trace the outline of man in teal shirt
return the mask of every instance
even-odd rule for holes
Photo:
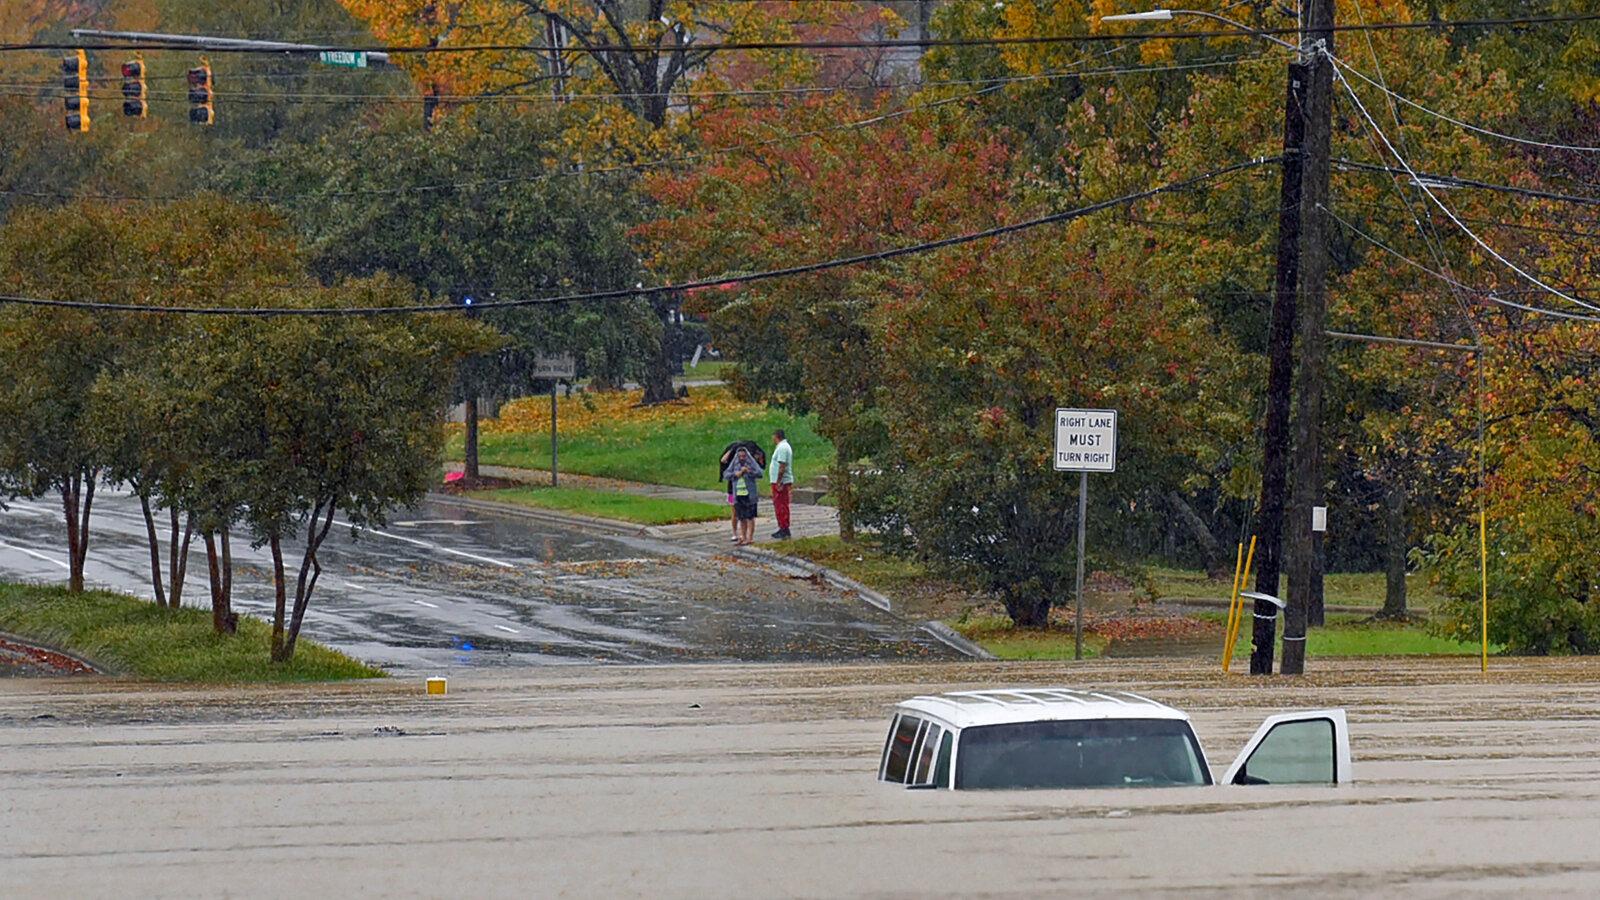
[[[793,452],[783,429],[776,429],[773,435],[776,445],[770,458],[768,469],[771,486],[771,495],[778,529],[771,537],[781,540],[790,538],[790,504],[794,482],[793,461]]]

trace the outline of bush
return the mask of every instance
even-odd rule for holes
[[[1600,564],[1582,541],[1566,542],[1533,539],[1528,532],[1515,530],[1496,534],[1489,550],[1489,636],[1491,643],[1502,644],[1512,654],[1555,655],[1600,653],[1600,599],[1595,588],[1600,582]],[[1481,578],[1478,528],[1469,526],[1435,537],[1430,542],[1427,554],[1428,567],[1446,599],[1437,607],[1430,626],[1441,636],[1463,641],[1478,641],[1481,625]]]

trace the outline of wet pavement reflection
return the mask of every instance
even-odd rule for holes
[[[919,627],[810,580],[786,577],[754,564],[641,536],[604,534],[433,498],[395,515],[385,527],[353,535],[341,518],[320,554],[323,570],[303,633],[386,668],[401,670],[590,662],[932,660],[958,656]],[[96,497],[87,578],[94,585],[150,597],[148,555],[138,503],[130,496],[109,493]],[[60,514],[41,502],[20,502],[0,515],[0,578],[60,582],[65,576]],[[260,617],[271,614],[270,557],[236,540],[235,608]],[[203,554],[196,546],[187,574],[185,605],[208,603]]]

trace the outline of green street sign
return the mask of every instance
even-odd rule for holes
[[[319,56],[319,61],[324,64],[335,66],[353,68],[366,68],[368,64],[368,57],[365,51],[335,51],[320,51]]]

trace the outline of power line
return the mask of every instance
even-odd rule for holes
[[[1459,187],[1481,189],[1573,204],[1600,206],[1600,197],[1591,197],[1538,190],[1432,173],[1419,173],[1401,160],[1403,168],[1398,168],[1335,157],[1332,162],[1335,166],[1349,169],[1411,176],[1414,184],[1425,191],[1429,183],[1441,186]]]
[[[1323,332],[1328,336],[1346,340],[1426,348],[1467,353],[1476,353],[1483,349],[1477,345],[1466,345],[1380,335],[1363,334],[1329,330]]]
[[[243,195],[242,199],[258,202],[290,202],[308,198],[316,200],[490,187],[543,181],[555,178],[642,172],[736,154],[834,132],[859,129],[926,110],[984,97],[1016,82],[1063,79],[1125,73],[1181,70],[1227,65],[1239,65],[1268,58],[1261,55],[1194,63],[1121,69],[1076,70],[1070,68],[1025,76],[1009,77],[996,84],[988,80],[973,80],[965,83],[989,85],[975,91],[923,103],[913,104],[882,114],[727,147],[645,162],[594,166],[580,161],[571,164],[573,168],[520,176],[479,179],[394,188],[371,188],[318,193],[263,195]],[[86,200],[109,202],[167,202],[184,199],[189,195],[136,196],[111,194],[76,194],[18,189],[0,189],[0,195],[21,196],[37,199]],[[1080,61],[1084,63],[1122,48],[1114,48]]]
[[[591,55],[599,53],[664,54],[677,52],[770,51],[845,49],[910,49],[936,47],[988,47],[1161,40],[1202,40],[1249,37],[1259,35],[1292,35],[1298,37],[1312,33],[1311,29],[1283,27],[1236,30],[1088,34],[976,38],[922,38],[866,40],[733,41],[700,44],[688,43],[670,45],[598,43],[574,46],[522,43],[425,46],[381,46],[333,45],[271,50],[245,47],[179,47],[158,43],[105,43],[97,44],[41,42],[0,45],[0,52],[93,50],[98,51],[165,51],[246,54],[305,55],[329,51],[422,55],[488,52],[529,53],[576,53]],[[1496,18],[1444,21],[1369,23],[1317,29],[1315,33],[1468,28],[1490,28],[1571,23],[1600,20],[1600,13],[1582,13],[1557,16]]]
[[[1528,305],[1505,299],[1496,292],[1474,287],[1461,282],[1444,273],[1433,269],[1403,253],[1339,216],[1324,206],[1322,210],[1334,220],[1356,235],[1406,264],[1423,272],[1457,289],[1483,297],[1496,304],[1532,313],[1570,320],[1600,323],[1600,317],[1573,313]]]
[[[1542,141],[1503,133],[1469,123],[1429,108],[1394,91],[1386,85],[1374,80],[1336,56],[1328,54],[1329,58],[1337,65],[1396,100],[1426,114],[1450,123],[1467,130],[1490,137],[1511,142],[1550,149],[1593,153],[1600,152],[1600,146],[1569,145]]]
[[[997,78],[891,82],[879,85],[837,85],[755,89],[734,89],[703,91],[611,92],[561,95],[493,93],[426,95],[431,99],[449,103],[521,103],[558,106],[576,102],[607,102],[632,99],[661,99],[690,101],[730,97],[749,97],[829,95],[983,85],[1003,86],[1017,83],[1058,79],[1191,70],[1242,64],[1269,58],[1261,53],[1248,56],[1233,56],[1198,62],[1152,66],[1112,67],[1094,70],[1064,71]],[[424,98],[422,94],[364,93],[318,93],[295,91],[218,91],[212,94],[219,100],[236,101],[258,99],[337,102],[352,101],[370,101],[414,103]],[[44,97],[53,97],[60,88],[58,81],[0,83],[0,89],[42,89]],[[187,103],[187,93],[183,91],[147,93],[147,99]],[[108,89],[91,95],[91,99],[122,100],[122,93]]]
[[[645,295],[680,292],[779,279],[890,260],[1031,230],[1042,226],[1070,221],[1096,212],[1172,192],[1188,189],[1232,174],[1281,162],[1281,156],[1245,160],[1207,173],[1065,211],[1002,226],[876,252],[775,269],[651,287],[510,300],[490,300],[465,307],[454,304],[429,304],[393,307],[167,307],[145,304],[115,304],[93,301],[57,300],[0,294],[0,303],[106,312],[261,317],[284,316],[351,317],[527,307],[589,301],[620,299]]]
[[[1508,259],[1484,241],[1455,215],[1453,211],[1439,199],[1422,176],[1418,174],[1395,148],[1367,110],[1352,86],[1337,66],[1332,66],[1331,70],[1348,92],[1363,117],[1394,157],[1428,198],[1477,244],[1496,259],[1529,282],[1579,307],[1600,312],[1600,307],[1552,287],[1539,278]]]

